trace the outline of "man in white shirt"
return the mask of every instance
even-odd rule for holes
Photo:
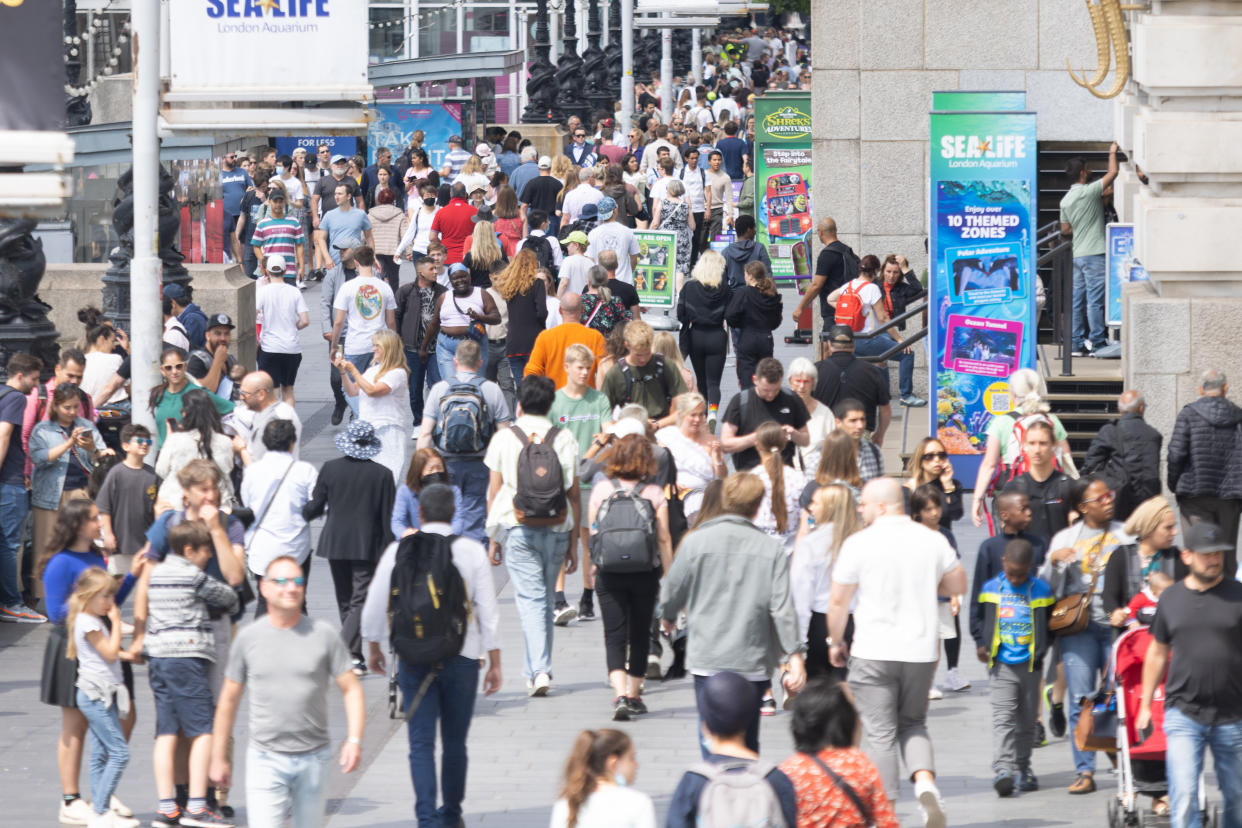
[[[667,147],[676,167],[681,167],[683,163],[680,153],[676,149],[668,140],[668,125],[661,124],[655,129],[656,139],[647,145],[644,150],[640,166],[640,172],[646,173],[658,159],[657,154],[660,147]]]
[[[261,326],[257,367],[271,376],[282,400],[291,406],[295,405],[294,387],[302,356],[299,331],[309,326],[309,310],[302,293],[299,289],[285,282],[286,260],[281,254],[268,255],[265,264],[266,278],[257,286],[256,297],[257,320]]]
[[[373,354],[371,336],[385,326],[396,331],[396,304],[394,295],[386,280],[374,276],[375,255],[371,247],[363,245],[353,250],[358,275],[341,286],[333,302],[334,319],[330,343],[334,352],[339,347],[344,330],[344,356],[362,372],[369,367]],[[348,403],[357,417],[357,397],[347,397]]]
[[[618,259],[617,279],[632,285],[634,281],[633,276],[633,268],[638,264],[639,244],[632,231],[615,219],[617,207],[615,200],[605,195],[597,204],[599,219],[601,223],[588,234],[588,246],[586,255],[596,261],[603,250],[612,250],[617,253]]]
[[[685,188],[685,195],[694,219],[695,230],[692,234],[692,251],[690,261],[691,268],[701,252],[706,208],[707,172],[699,167],[700,150],[693,147],[687,151],[684,164],[675,177],[682,182]]]
[[[667,196],[667,186],[674,176],[675,164],[666,154],[662,147],[660,160],[652,167],[648,183],[648,195],[654,212],[654,205]],[[682,170],[686,169],[683,164]]]
[[[867,527],[845,540],[833,569],[828,615],[829,653],[833,666],[844,667],[849,659],[849,680],[868,742],[868,754],[878,768],[890,801],[898,799],[898,746],[914,786],[928,828],[942,828],[946,823],[941,799],[936,784],[932,748],[926,725],[928,695],[936,668],[940,649],[938,596],[963,595],[967,590],[967,577],[952,547],[941,534],[914,522],[905,513],[901,484],[893,478],[879,478],[865,484],[860,500],[860,512]],[[852,648],[845,646],[844,635],[852,601],[855,630]]]
[[[410,769],[415,793],[417,818],[420,824],[460,825],[467,774],[466,742],[475,704],[481,664],[485,654],[488,664],[483,680],[483,694],[490,697],[502,684],[498,635],[498,607],[489,562],[482,544],[460,536],[452,541],[451,552],[454,566],[460,574],[472,607],[461,651],[436,670],[430,664],[413,664],[399,658],[397,675],[408,722],[407,730],[410,748]],[[413,555],[420,536],[450,536],[455,497],[449,485],[433,484],[422,489],[419,496],[420,532],[388,547],[376,567],[361,615],[361,637],[368,643],[370,669],[378,675],[386,672],[385,657],[380,643],[385,634],[393,572],[402,545]],[[435,763],[436,728],[440,730],[442,759],[439,775]],[[438,786],[444,803],[437,809],[436,796]]]
[[[261,439],[267,424],[274,420],[281,419],[293,422],[299,443],[302,424],[294,408],[286,402],[280,401],[276,396],[272,377],[264,371],[256,371],[244,376],[241,385],[240,397],[247,410],[249,424],[247,432],[234,440],[235,445],[242,457],[243,463],[248,466],[264,456],[266,449]],[[291,453],[297,458],[298,449],[296,443]]]
[[[563,202],[563,212],[562,225],[566,226],[577,221],[583,207],[587,204],[597,204],[603,195],[597,186],[595,168],[589,167],[581,170],[580,178],[582,183],[565,195]]]
[[[563,260],[559,270],[560,282],[558,297],[563,297],[566,292],[581,294],[584,290],[587,282],[587,271],[596,263],[585,254],[589,244],[588,235],[580,230],[573,230],[561,243],[566,246],[567,254]]]

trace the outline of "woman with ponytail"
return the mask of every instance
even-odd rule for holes
[[[623,731],[612,729],[582,731],[575,741],[565,768],[565,784],[552,812],[549,828],[653,828],[657,825],[653,803],[649,796],[631,788],[635,781],[638,767],[634,745]]]
[[[806,484],[804,476],[795,468],[785,462],[782,453],[789,439],[784,427],[774,421],[767,421],[756,429],[756,448],[760,457],[760,465],[750,470],[764,483],[765,493],[754,522],[757,527],[785,544],[787,552],[792,550],[793,542],[799,527],[799,498]]]

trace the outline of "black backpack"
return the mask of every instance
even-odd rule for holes
[[[538,267],[547,269],[555,279],[558,273],[551,241],[545,236],[533,236],[528,236],[524,246],[533,250],[536,254]]]
[[[608,480],[615,489],[598,508],[595,521],[595,533],[591,536],[590,549],[593,562],[602,573],[639,573],[652,571],[659,564],[656,540],[655,509],[649,501],[638,493],[643,483],[631,488],[625,488],[615,479]]]
[[[634,383],[633,370],[625,357],[617,363],[626,383],[624,403],[629,404],[633,402],[632,394]],[[665,368],[663,354],[653,354],[650,359],[656,364],[656,372],[643,381],[659,382],[666,395],[668,390],[665,381]]]
[[[845,282],[842,284],[847,284],[860,275],[860,260],[856,253],[846,243],[836,240],[826,248],[838,254],[841,258]],[[821,295],[821,299],[838,286],[829,286]]]
[[[554,448],[554,443],[559,427],[552,426],[542,439],[533,441],[518,426],[514,425],[510,429],[522,444],[517,463],[517,484],[513,502],[516,519],[522,525],[541,527],[557,526],[565,520],[568,504],[565,491],[564,476],[560,460]]]
[[[408,664],[433,667],[405,714],[408,719],[445,661],[459,654],[464,644],[472,611],[470,599],[464,580],[452,560],[452,544],[457,536],[445,536],[421,531],[400,540],[392,575],[388,608],[391,644],[399,657]]]
[[[481,385],[483,378],[479,377],[479,382],[457,382],[450,385],[440,400],[438,416],[433,433],[433,439],[437,449],[446,456],[465,457],[483,455],[495,430],[495,423],[482,392]]]

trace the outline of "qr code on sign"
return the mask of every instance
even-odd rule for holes
[[[994,393],[991,398],[992,402],[992,410],[1006,412],[1011,409],[1011,399],[1009,393]]]

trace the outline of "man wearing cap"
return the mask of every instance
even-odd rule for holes
[[[445,263],[450,265],[461,262],[464,255],[463,251],[465,239],[473,234],[474,218],[478,210],[466,200],[467,193],[463,184],[458,182],[453,184],[450,191],[451,197],[449,203],[435,214],[429,233],[429,241],[439,241],[446,247],[446,256]]]
[[[565,148],[566,154],[574,165],[583,168],[593,167],[596,157],[592,144],[586,141],[586,128],[579,123],[573,129],[571,133],[572,141]]]
[[[336,204],[336,209],[326,213],[320,221],[315,234],[317,247],[323,261],[331,260],[332,264],[340,265],[341,251],[350,247],[349,239],[361,238],[367,246],[373,246],[373,238],[369,219],[365,211],[355,207],[350,188],[342,181],[335,185],[333,192]]]
[[[220,397],[234,402],[238,400],[238,383],[245,370],[229,352],[231,335],[235,325],[227,314],[219,313],[209,317],[205,334],[205,348],[191,350],[187,360],[186,371],[203,387]]]
[[[335,194],[337,184],[343,184],[347,187],[354,206],[361,211],[365,209],[361,189],[353,178],[347,175],[347,158],[343,155],[337,154],[331,156],[330,175],[321,176],[312,198],[312,219],[314,228],[318,230],[322,218],[337,208],[338,204]],[[324,154],[321,147],[320,159],[322,159]],[[327,267],[326,262],[321,262],[321,266]]]
[[[171,300],[173,313],[184,328],[191,349],[204,348],[207,317],[201,308],[192,301],[192,290],[190,286],[170,283],[163,286],[163,297]]]
[[[588,234],[588,248],[585,255],[597,261],[600,253],[605,250],[611,250],[616,252],[618,259],[617,279],[631,285],[634,283],[633,270],[638,261],[639,245],[633,231],[616,219],[617,205],[613,198],[604,195],[597,203],[600,224]]]
[[[526,185],[540,175],[540,167],[538,163],[538,151],[533,145],[529,145],[520,151],[520,163],[514,170],[509,178],[509,184],[517,195],[521,196]]]
[[[445,155],[443,165],[439,171],[442,179],[448,183],[454,183],[462,168],[470,157],[470,152],[464,149],[462,137],[458,135],[453,135],[448,140],[449,150]]]
[[[286,211],[287,201],[286,193],[278,188],[273,188],[268,195],[269,216],[258,223],[251,238],[257,262],[267,264],[272,255],[284,257],[284,265],[281,270],[283,279],[286,274],[296,276],[299,287],[305,286],[306,265],[304,258],[304,236],[300,220],[289,216]],[[270,274],[270,267],[265,267],[264,273]]]
[[[1162,728],[1166,741],[1166,761],[1173,826],[1199,826],[1198,786],[1206,747],[1211,747],[1215,771],[1224,801],[1224,826],[1237,825],[1242,806],[1242,666],[1242,585],[1224,567],[1226,553],[1233,551],[1233,540],[1213,523],[1192,522],[1185,533],[1181,561],[1190,569],[1187,577],[1162,592],[1151,631],[1154,639],[1147,651],[1143,669],[1142,696],[1134,727],[1141,733],[1152,724],[1152,701],[1159,685],[1164,678],[1164,719]]]
[[[585,255],[589,242],[587,234],[579,230],[573,230],[560,242],[566,249],[566,254],[562,260],[559,270],[560,283],[558,293],[561,297],[567,292],[581,294],[586,287],[588,270],[595,264],[592,259]]]
[[[598,188],[594,166],[582,169],[579,185],[565,195],[562,208],[564,224],[572,224],[577,221],[583,207],[587,204],[598,204],[603,195]]]
[[[556,199],[563,185],[559,180],[551,176],[551,158],[545,155],[538,159],[538,176],[528,182],[519,194],[521,216],[525,227],[530,228],[528,213],[535,210],[541,211],[551,219],[555,217]]]
[[[285,258],[279,254],[269,255],[266,261],[267,279],[257,287],[256,298],[257,318],[261,326],[257,363],[259,369],[270,374],[281,399],[292,406],[295,402],[294,387],[302,356],[299,331],[309,326],[309,311],[301,291],[285,282]]]
[[[891,419],[890,391],[882,373],[876,366],[854,356],[854,333],[848,325],[832,325],[826,334],[829,356],[815,364],[818,378],[812,397],[831,410],[839,402],[850,399],[859,401],[865,409],[867,431],[872,432],[871,440],[877,447],[881,446]]]

